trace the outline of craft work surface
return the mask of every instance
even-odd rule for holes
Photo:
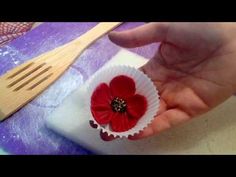
[[[12,154],[91,154],[90,151],[47,128],[46,121],[50,116],[72,92],[79,88],[96,71],[100,68],[114,56],[116,55],[120,48],[110,42],[107,36],[104,36],[88,48],[59,80],[39,96],[15,114],[5,121],[0,123],[0,147],[6,152]],[[236,142],[235,138],[236,130],[236,108],[235,110],[236,100],[235,96],[230,99],[210,112],[185,124],[162,133],[158,136],[142,140],[153,144],[153,147],[141,147],[139,153],[154,154],[216,154],[218,153],[223,154],[236,153]],[[8,70],[40,54],[50,50],[67,42],[79,36],[96,25],[98,23],[43,23],[25,35],[15,40],[6,46],[0,49],[0,76]],[[146,58],[151,58],[158,47],[157,43],[143,47],[130,49],[130,51]],[[125,23],[114,30],[123,30],[132,28],[144,24],[142,23]],[[136,144],[141,144],[141,141],[137,141]]]

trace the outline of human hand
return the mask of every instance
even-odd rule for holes
[[[161,42],[159,49],[150,61],[139,69],[145,73],[151,78],[158,90],[160,95],[160,108],[157,115],[151,125],[139,134],[129,138],[132,139],[138,139],[150,136],[161,132],[172,127],[187,121],[194,117],[207,112],[227,99],[236,91],[236,83],[234,79],[236,78],[236,23],[149,23],[139,27],[122,32],[112,32],[109,36],[110,40],[118,45],[128,48],[137,47],[156,42]],[[111,140],[114,138],[101,133],[102,140]]]

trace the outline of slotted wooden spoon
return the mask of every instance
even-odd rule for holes
[[[45,53],[22,64],[0,77],[0,121],[5,119],[18,110],[38,95],[43,91],[51,84],[61,76],[64,72],[85,49],[96,40],[108,32],[116,27],[122,23],[120,22],[104,22],[100,23],[90,30],[78,38],[66,44],[55,49]]]

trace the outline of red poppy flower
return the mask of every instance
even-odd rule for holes
[[[147,101],[145,97],[139,94],[136,94],[136,89],[134,80],[131,78],[123,75],[119,75],[111,80],[110,84],[102,83],[97,86],[91,97],[91,112],[96,122],[102,125],[110,124],[111,129],[116,132],[123,132],[128,130],[134,127],[137,123],[139,119],[143,116],[146,111],[147,107]]]

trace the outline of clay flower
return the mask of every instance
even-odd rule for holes
[[[110,125],[112,131],[117,132],[123,132],[128,130],[134,127],[142,116],[143,116],[147,109],[147,101],[145,97],[141,95],[136,93],[135,83],[133,79],[124,75],[120,75],[115,77],[110,81],[109,85],[105,83],[102,83],[98,85],[92,94],[91,99],[91,105],[90,109],[93,116],[97,123],[101,125]]]

